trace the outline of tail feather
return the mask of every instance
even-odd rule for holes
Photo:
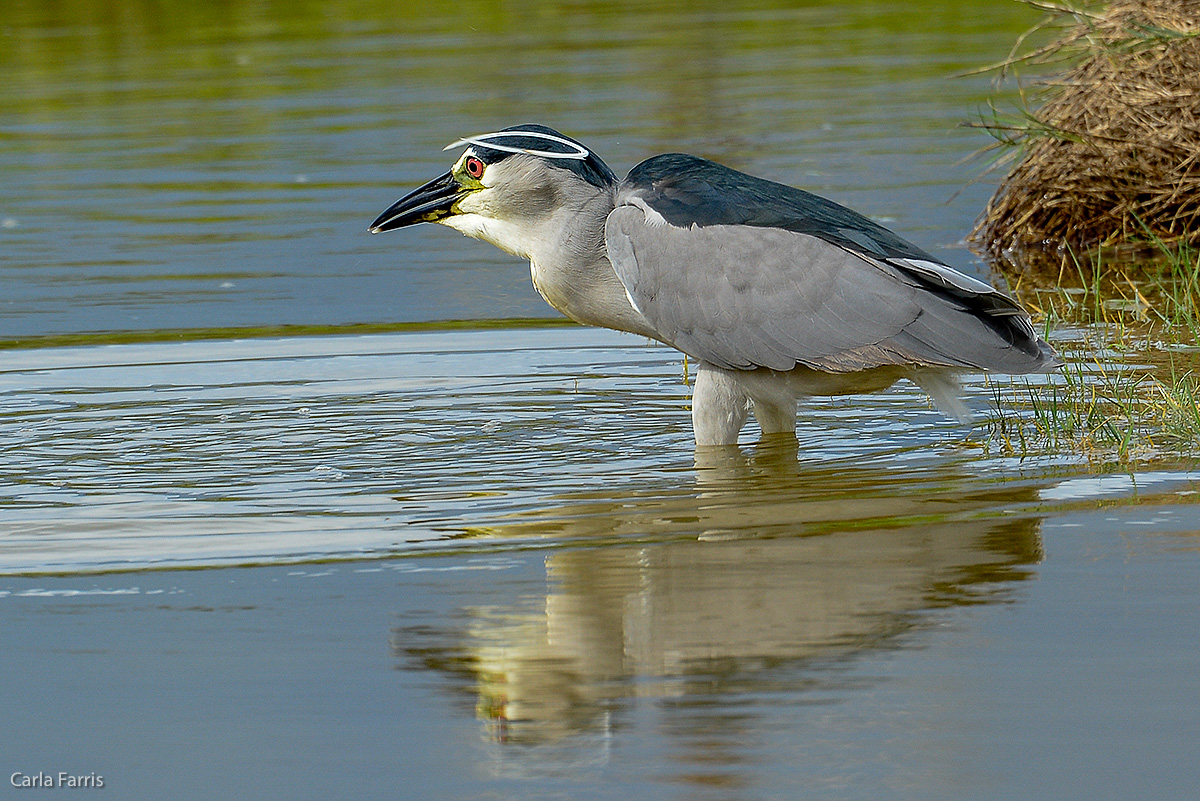
[[[963,401],[961,385],[956,375],[950,372],[939,370],[915,370],[910,372],[908,377],[930,397],[939,411],[963,424],[970,424],[975,417]]]

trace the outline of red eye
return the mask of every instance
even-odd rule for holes
[[[475,179],[480,179],[484,173],[485,165],[481,160],[473,156],[466,158],[465,165],[465,169],[468,175]]]

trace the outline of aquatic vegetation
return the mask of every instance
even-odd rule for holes
[[[1173,248],[1158,239],[1159,252],[1154,259],[1107,269],[1101,261],[1089,265],[1073,257],[1071,270],[1063,270],[1051,281],[1025,280],[1013,289],[1029,308],[1036,309],[1047,332],[1056,331],[1055,343],[1067,364],[1059,373],[1037,378],[992,379],[992,415],[984,447],[1017,456],[1073,455],[1094,462],[1126,463],[1200,456],[1200,253],[1188,246]]]
[[[1084,459],[1095,465],[1200,457],[1200,159],[1200,127],[1196,123],[1195,93],[1200,90],[1200,4],[1194,0],[1114,0],[1102,6],[1074,3],[1038,5],[1050,15],[1017,42],[1010,57],[997,66],[1001,79],[1020,70],[1043,71],[1032,86],[1021,86],[1020,106],[1015,115],[992,110],[992,116],[974,124],[995,137],[993,169],[1013,164],[972,232],[971,243],[1009,280],[1011,291],[1035,313],[1067,364],[1060,372],[1039,378],[992,379],[992,416],[984,446],[1010,455]]]
[[[1120,362],[1070,361],[1060,374],[1040,384],[1023,377],[992,383],[992,413],[984,448],[1016,456],[1076,456],[1090,462],[1123,464],[1200,455],[1200,380],[1194,370],[1162,376]]]

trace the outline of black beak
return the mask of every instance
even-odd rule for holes
[[[443,175],[425,184],[399,200],[380,215],[371,225],[368,230],[373,234],[408,226],[424,222],[435,222],[452,214],[452,206],[469,192],[448,172]]]

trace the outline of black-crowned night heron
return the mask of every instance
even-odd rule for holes
[[[793,434],[799,397],[877,391],[907,377],[923,388],[944,412],[965,420],[969,416],[958,396],[957,373],[985,370],[1013,374],[1045,371],[1059,365],[1051,348],[1037,335],[1024,308],[983,282],[962,274],[868,218],[827,199],[689,155],[664,154],[643,161],[622,181],[589,149],[549,127],[527,124],[459,140],[448,147],[466,148],[451,170],[395,202],[369,228],[372,234],[424,222],[439,222],[530,261],[534,286],[552,306],[577,322],[641,334],[679,349],[698,363],[691,406],[696,445],[733,445],[751,410],[765,435]]]

